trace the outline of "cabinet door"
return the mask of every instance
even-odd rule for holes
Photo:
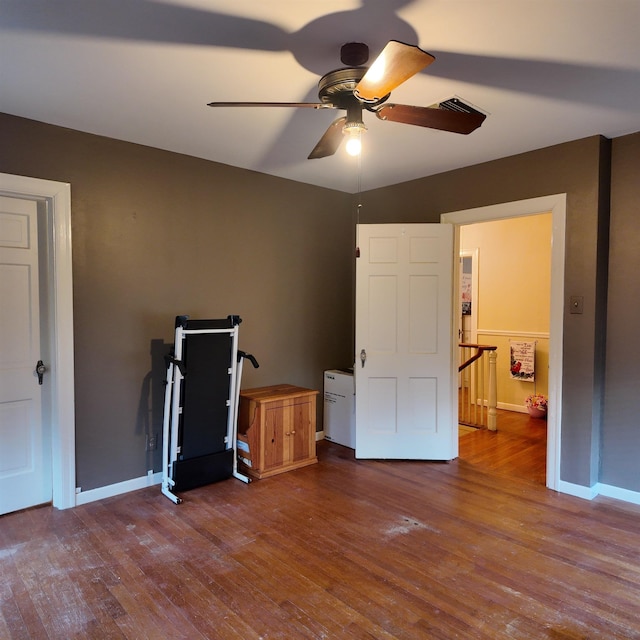
[[[264,465],[261,471],[265,472],[280,467],[289,462],[289,436],[284,434],[291,432],[291,413],[289,408],[287,408],[282,401],[269,403],[264,406],[265,413],[264,418],[263,445]]]
[[[311,458],[315,456],[315,431],[313,424],[312,415],[315,419],[315,397],[312,399],[307,398],[299,401],[291,407],[293,432],[290,438],[290,450],[291,462],[294,463]]]

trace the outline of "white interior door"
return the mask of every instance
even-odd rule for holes
[[[448,460],[457,457],[457,428],[453,411],[452,393],[457,390],[453,350],[457,339],[452,323],[453,269],[453,226],[445,224],[358,225],[359,255],[356,268],[356,458]]]
[[[46,373],[41,386],[35,373],[37,361],[41,359],[38,244],[38,214],[36,201],[17,198],[0,197],[0,323],[0,514],[52,501],[52,489],[50,435],[42,415],[42,391],[48,383]]]

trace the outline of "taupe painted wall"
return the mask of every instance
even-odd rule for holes
[[[638,406],[640,387],[640,341],[637,336],[640,318],[640,133],[613,140],[610,257],[608,300],[608,323],[606,357],[606,388],[602,437],[601,482],[635,491],[640,491],[640,414]]]
[[[77,484],[86,490],[146,475],[148,469],[161,470],[161,454],[144,452],[146,433],[162,433],[163,357],[173,340],[174,316],[185,313],[196,319],[241,315],[240,348],[255,354],[261,368],[245,367],[244,388],[286,382],[322,390],[323,370],[351,364],[351,279],[353,218],[344,194],[171,153],[59,128],[0,114],[0,171],[71,183],[75,334]]]
[[[214,317],[235,313],[242,315],[241,347],[254,353],[262,364],[260,370],[245,369],[244,387],[285,381],[321,389],[323,369],[352,362],[352,320],[353,228],[356,197],[157,150],[72,131],[0,114],[0,171],[72,183],[78,482],[84,490],[144,475],[149,468],[159,469],[159,454],[150,459],[143,449],[146,430],[158,430],[161,420],[161,358],[173,336],[173,320],[176,313]],[[634,306],[627,291],[635,276],[637,232],[639,144],[637,135],[617,140],[613,148],[613,256],[611,260],[606,424],[601,430],[601,402],[603,397],[610,143],[597,136],[361,194],[361,222],[438,222],[440,213],[563,192],[568,194],[565,295],[584,295],[586,311],[581,316],[565,313],[564,332],[562,480],[589,487],[599,481],[600,436],[603,432],[602,481],[638,491],[637,460],[640,454],[633,406],[638,393],[632,365],[612,374],[627,354]]]

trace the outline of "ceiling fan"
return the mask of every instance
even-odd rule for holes
[[[348,138],[346,151],[356,156],[360,151],[360,134],[367,129],[362,118],[363,109],[372,112],[380,119],[463,134],[469,134],[483,124],[486,115],[457,98],[453,98],[436,105],[425,107],[387,103],[391,91],[430,64],[435,60],[434,56],[415,46],[390,40],[370,67],[365,66],[369,57],[369,47],[363,43],[347,43],[341,47],[341,62],[347,66],[325,74],[319,81],[318,103],[304,102],[212,102],[207,105],[211,107],[285,107],[346,110],[346,115],[339,118],[330,125],[309,155],[309,160],[334,155],[344,138]]]

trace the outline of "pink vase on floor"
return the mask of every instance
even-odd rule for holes
[[[527,407],[527,410],[530,416],[534,418],[542,419],[546,418],[547,414],[546,410],[535,408],[537,407]]]

